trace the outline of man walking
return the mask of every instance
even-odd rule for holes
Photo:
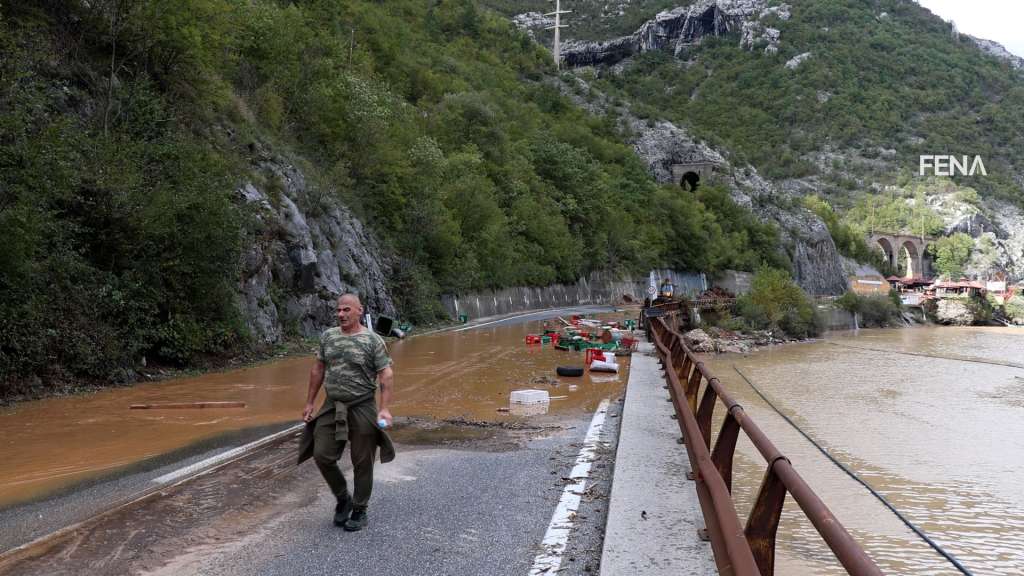
[[[391,426],[392,416],[388,408],[392,396],[393,373],[386,345],[382,338],[360,324],[363,308],[358,296],[349,292],[337,300],[338,326],[326,330],[322,333],[316,361],[311,371],[303,420],[307,423],[300,446],[299,463],[312,456],[337,500],[333,522],[347,531],[359,531],[367,525],[367,505],[372,491],[374,458],[377,446],[381,446],[381,462],[387,462],[394,458],[394,449],[388,436],[378,425],[378,420]],[[353,467],[354,491],[350,497],[344,476],[337,465],[347,441],[350,445],[350,454]],[[314,401],[321,386],[325,387],[326,399],[320,410],[314,415]],[[380,387],[380,408],[376,407],[375,394],[378,382]]]

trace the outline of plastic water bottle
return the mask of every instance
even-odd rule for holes
[[[378,427],[381,429],[385,429],[388,427],[388,423],[386,419],[383,418],[379,418],[377,422]]]

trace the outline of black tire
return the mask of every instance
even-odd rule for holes
[[[583,367],[575,367],[559,366],[556,368],[556,372],[559,376],[570,377],[579,377],[583,375],[584,371]]]

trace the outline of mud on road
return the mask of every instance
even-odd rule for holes
[[[39,544],[0,557],[0,574],[183,574],[338,573],[319,561],[333,554],[346,558],[345,537],[394,544],[397,537],[408,544],[380,565],[395,574],[449,573],[458,563],[463,574],[528,571],[586,427],[585,419],[543,418],[526,421],[488,422],[461,419],[435,420],[416,418],[401,419],[392,433],[400,453],[395,463],[376,465],[375,497],[371,500],[371,524],[365,534],[346,534],[331,525],[332,498],[313,463],[296,466],[297,434],[253,452],[245,458],[157,492],[66,531]],[[578,542],[571,545],[566,573],[594,573],[598,564],[608,488],[598,480],[589,487],[581,514]],[[610,479],[618,422],[609,431],[595,468]],[[431,524],[432,513],[414,503],[436,501],[450,518]],[[318,551],[305,545],[307,532],[327,545]],[[465,535],[477,541],[468,549]],[[347,452],[341,462],[348,475]],[[466,525],[477,526],[463,533]]]

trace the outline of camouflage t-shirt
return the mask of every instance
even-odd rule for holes
[[[378,372],[392,364],[385,342],[379,335],[369,331],[365,331],[351,335],[345,335],[338,326],[323,331],[317,358],[325,363],[324,387],[328,397],[333,400],[347,402],[376,390],[376,377]]]

